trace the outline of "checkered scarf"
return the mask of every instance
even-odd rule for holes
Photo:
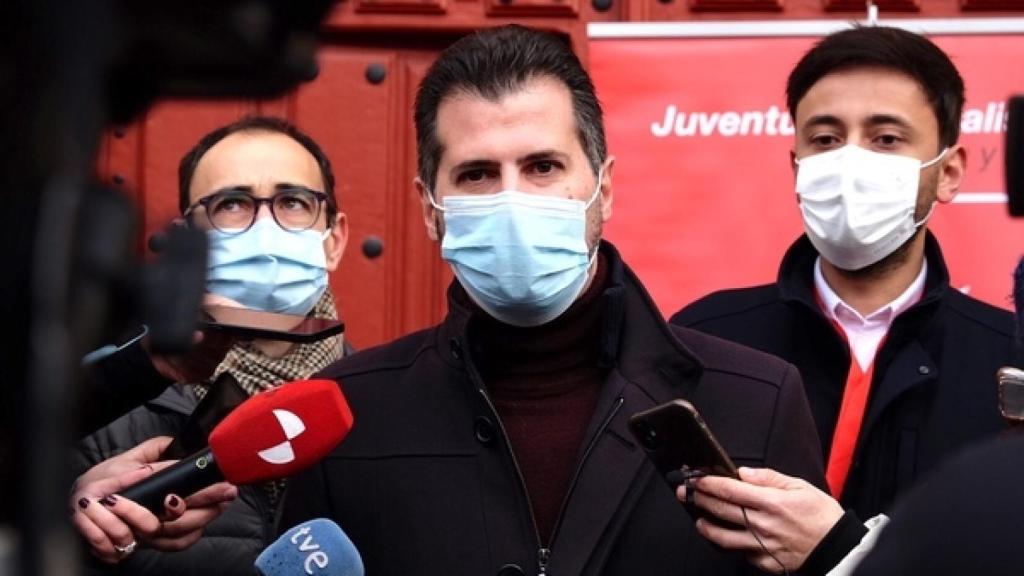
[[[296,344],[283,356],[274,358],[265,355],[250,342],[241,342],[231,348],[213,374],[206,382],[198,384],[196,392],[200,399],[206,394],[211,383],[224,373],[230,373],[242,388],[250,395],[273,388],[285,382],[304,379],[321,370],[343,356],[342,334],[316,342]],[[311,315],[318,318],[337,319],[336,308],[330,291],[325,291],[312,310]]]
[[[213,374],[206,382],[196,384],[196,394],[201,401],[211,385],[222,373],[228,372],[250,396],[275,387],[283,383],[307,378],[343,357],[343,334],[316,342],[295,344],[284,356],[274,358],[264,355],[250,342],[241,342],[231,348]],[[310,315],[318,318],[337,319],[337,313],[331,292],[327,289],[314,307]],[[262,485],[269,497],[272,506],[276,506],[285,485],[285,480],[278,480]]]

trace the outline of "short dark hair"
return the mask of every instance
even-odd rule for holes
[[[826,75],[841,69],[869,66],[883,67],[903,73],[916,80],[923,90],[938,122],[940,146],[951,146],[958,140],[961,115],[965,98],[963,79],[947,55],[931,41],[920,35],[897,28],[878,26],[859,26],[829,35],[815,45],[799,62],[790,74],[786,87],[787,101],[791,116],[795,119],[797,105],[816,82]]]
[[[232,134],[242,132],[264,132],[284,134],[302,145],[315,159],[320,169],[327,197],[327,219],[329,227],[338,211],[338,205],[335,192],[335,180],[330,161],[320,147],[313,139],[286,120],[276,117],[256,115],[249,115],[229,124],[216,129],[202,137],[196,145],[184,155],[179,164],[179,209],[183,214],[190,204],[190,186],[195,171],[203,156],[220,141]]]
[[[577,135],[593,171],[597,173],[607,154],[601,107],[597,99],[592,81],[566,40],[553,34],[517,25],[508,25],[476,32],[459,40],[446,49],[433,64],[419,85],[415,106],[415,123],[417,138],[418,170],[420,179],[433,191],[443,147],[437,136],[437,113],[442,101],[454,93],[461,91],[493,100],[520,89],[527,81],[542,77],[551,77],[565,84],[571,95]]]

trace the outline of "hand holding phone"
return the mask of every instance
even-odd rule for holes
[[[685,400],[677,399],[646,411],[635,414],[630,418],[629,428],[660,472],[665,476],[678,476],[678,471],[685,468],[701,475],[720,475],[738,479],[739,475],[736,467],[692,405]]]
[[[738,469],[691,404],[683,399],[677,399],[633,415],[629,421],[629,428],[663,478],[673,491],[689,479],[698,476],[713,475],[739,479]],[[694,506],[688,503],[687,510],[695,517],[705,516]]]

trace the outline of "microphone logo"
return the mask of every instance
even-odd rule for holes
[[[286,440],[270,448],[258,452],[258,456],[267,463],[279,465],[287,464],[295,460],[295,455],[290,441],[304,432],[306,428],[302,420],[293,412],[283,409],[274,409],[272,412],[284,433]]]

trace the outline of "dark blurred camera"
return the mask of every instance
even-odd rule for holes
[[[159,259],[145,262],[134,253],[138,224],[135,209],[120,192],[96,184],[94,163],[106,125],[132,121],[159,98],[273,98],[316,76],[317,42],[323,20],[337,0],[86,0],[0,0],[0,131],[5,137],[0,140],[0,245],[5,246],[4,281],[0,283],[0,316],[5,320],[4,345],[0,347],[0,487],[0,574],[73,575],[78,539],[72,535],[64,503],[70,482],[67,452],[73,425],[88,404],[75,399],[86,396],[102,406],[107,387],[86,388],[80,380],[81,354],[106,342],[121,327],[147,323],[152,351],[172,352],[189,347],[204,286],[205,236],[186,229],[169,232]],[[5,526],[14,522],[17,545]]]

